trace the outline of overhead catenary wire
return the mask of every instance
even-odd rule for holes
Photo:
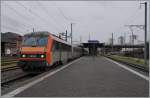
[[[17,14],[17,15],[22,17],[26,20],[28,18],[26,18],[18,12],[12,7],[8,4],[4,3],[7,7]],[[24,24],[19,22],[20,24],[27,27],[27,28],[30,27]]]
[[[15,28],[13,29],[14,30],[14,29],[20,29],[20,30],[24,28],[25,30],[27,29],[25,28],[24,24],[21,23],[16,20],[7,16],[2,16],[5,17],[9,22],[13,23],[13,24],[7,24],[7,27]],[[3,25],[6,25],[5,22],[2,22],[2,27]],[[18,27],[19,26],[21,25],[21,27]],[[16,25],[13,25],[15,23]],[[6,26],[5,27],[6,27]],[[17,27],[17,28],[16,27]],[[23,30],[22,31],[23,31]]]
[[[28,18],[21,14],[15,9],[12,7],[10,7],[12,6],[6,3],[2,3],[4,4],[14,12],[18,15],[22,17],[26,20],[28,20]]]
[[[131,16],[129,16],[129,18],[128,18],[123,22],[123,24],[129,24],[129,22],[131,22],[134,19],[134,21],[136,16],[140,14],[138,13],[139,12],[139,8],[137,8]],[[116,32],[119,31],[121,28],[124,27],[124,25],[122,25],[116,30]],[[138,14],[137,13],[138,13]],[[136,14],[137,14],[137,15]]]
[[[32,11],[32,10],[27,8],[22,4],[18,2],[18,4],[19,4],[23,7],[29,12],[33,15],[36,16],[38,16],[40,20],[41,19],[43,23],[43,20],[45,24],[45,21],[47,25],[47,21],[45,19],[41,18],[41,16],[40,16]],[[16,2],[17,2],[17,1],[16,0]]]
[[[60,7],[57,7],[57,8],[62,16],[63,16],[65,20],[70,21],[75,21],[73,19],[69,17],[69,15],[66,16]]]
[[[129,24],[129,21],[131,23],[135,20],[136,20],[138,15],[142,13],[139,12],[139,6],[133,13],[133,14],[126,19],[123,23],[123,25],[122,25],[118,28],[116,28],[118,29],[114,31],[116,32],[121,31],[119,30],[125,26],[125,24]]]
[[[57,7],[57,9],[64,18],[65,21],[69,21],[70,22],[74,21],[74,20],[70,18],[70,17],[65,15],[61,8]],[[69,17],[69,18],[68,19],[68,17]]]
[[[70,24],[72,21],[73,20],[69,17],[68,19],[68,16],[65,15],[62,10],[58,7],[56,7],[56,8],[63,17],[64,21],[65,21],[69,22],[69,26]],[[56,6],[57,6],[56,2],[55,5]]]
[[[18,29],[20,28],[14,28],[9,26],[3,25],[0,26],[3,28],[4,28],[15,31],[15,32],[19,32],[21,34],[24,32],[21,30]],[[3,29],[2,28],[2,30],[3,30]],[[6,30],[6,32],[7,32],[7,31]]]
[[[70,21],[70,20],[63,12],[58,6],[57,9],[64,18],[63,18],[65,21],[70,22],[70,23],[68,24],[70,25],[71,22],[71,24],[73,23]],[[73,31],[70,30],[71,33]],[[71,35],[72,33],[69,34]],[[56,4],[55,3],[55,5],[56,5]],[[70,36],[70,38],[71,38],[71,37]]]
[[[136,10],[132,15],[132,17],[131,15],[125,23],[127,24],[128,23],[129,25],[129,21],[131,23],[137,19],[138,17],[136,16],[138,16],[142,13],[138,11],[140,11],[138,7]]]
[[[42,17],[38,14],[36,13],[32,10],[23,5],[23,4],[19,2],[17,3],[26,9],[26,10],[36,17],[38,17],[41,21],[47,25],[49,24],[47,23],[52,24],[48,22],[49,20],[48,21]],[[57,31],[58,30],[59,31],[57,27],[55,27]]]
[[[27,19],[28,18],[23,18],[25,17],[21,14],[15,9],[8,4],[5,3],[6,7],[7,5],[8,7],[9,8],[19,16],[24,19],[22,20],[27,23],[29,24],[30,23],[30,25],[25,25],[24,23],[20,22],[18,23],[20,24],[24,26],[26,26],[22,28],[27,29],[27,31],[32,28],[33,23],[31,23],[32,22]],[[38,27],[35,23],[34,25],[36,25]],[[5,17],[6,17],[6,16],[5,15]],[[24,20],[25,20],[26,21],[24,21]],[[25,28],[26,27],[28,28]],[[25,30],[25,32],[26,32],[26,31]]]
[[[53,18],[54,23],[57,25],[58,25],[58,23],[55,18],[51,15],[50,14],[48,10],[44,7],[42,3],[39,2],[41,1],[36,1],[39,6],[44,10],[48,17],[51,16],[49,17]],[[63,26],[61,25],[63,24],[59,25],[60,26],[65,30],[65,27]]]
[[[24,8],[24,10],[29,10],[25,6],[20,3],[18,1],[15,1],[17,4]],[[34,24],[33,24],[33,22],[29,21],[29,23],[31,23],[31,25],[32,25],[31,27],[33,28],[34,27],[35,28],[33,25],[34,25],[39,28],[39,26],[37,24],[34,23]],[[27,11],[29,16],[32,17],[33,20],[35,18],[35,16],[33,17],[33,15],[31,15],[31,13],[29,11]],[[30,14],[29,14],[30,13]],[[32,26],[33,26],[33,27]],[[31,29],[31,28],[30,28]]]
[[[68,21],[69,20],[67,16],[65,16],[61,9],[57,7],[57,8],[61,14],[64,18],[65,19]]]

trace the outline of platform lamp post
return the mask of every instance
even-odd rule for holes
[[[141,3],[139,4],[144,4],[145,8],[145,17],[144,15],[145,19],[145,39],[144,52],[144,64],[147,65],[147,2],[143,2],[145,3]]]

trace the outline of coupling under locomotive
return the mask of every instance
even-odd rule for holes
[[[82,54],[82,48],[80,47],[74,47],[74,50],[73,55],[72,57],[71,50],[71,45],[65,41],[54,35],[49,33],[49,32],[33,32],[25,35],[24,36],[21,48],[20,47],[20,52],[18,60],[18,66],[22,68],[25,71],[43,70],[44,70],[49,66],[51,66],[60,63],[66,62],[74,58],[80,57]]]

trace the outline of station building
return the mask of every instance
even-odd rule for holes
[[[22,36],[18,34],[10,32],[5,32],[7,33],[1,33],[1,56],[16,56],[18,51],[19,51],[20,46],[22,41]]]

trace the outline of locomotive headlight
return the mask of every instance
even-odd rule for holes
[[[44,58],[44,55],[42,53],[41,58]]]
[[[24,54],[21,56],[24,58],[27,56]]]

